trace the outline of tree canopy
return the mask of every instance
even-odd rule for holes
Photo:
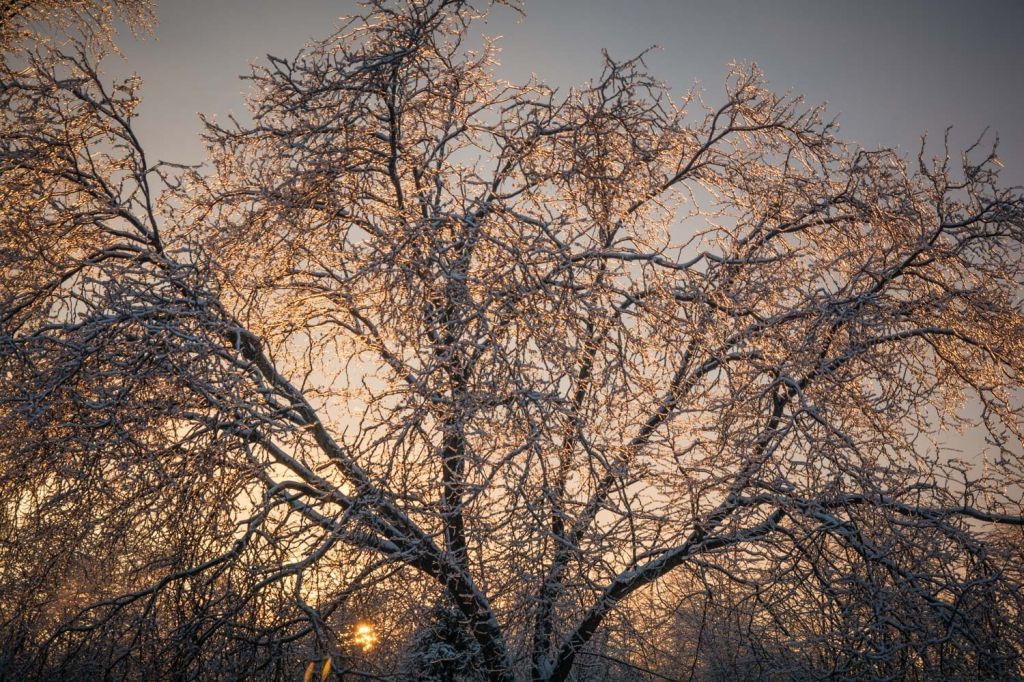
[[[0,3],[0,482],[0,679],[297,679],[308,669],[325,678],[547,680],[626,679],[1015,679],[1023,676],[1024,193],[1000,185],[995,150],[980,143],[960,154],[933,142],[917,158],[843,143],[824,108],[772,91],[756,65],[735,65],[722,93],[672,93],[636,59],[606,59],[592,81],[561,94],[535,80],[517,86],[495,76],[496,46],[472,27],[496,5],[458,0],[376,0],[295,57],[252,67],[248,118],[203,121],[208,163],[193,168],[150,160],[134,129],[141,79],[109,80],[98,64],[111,49],[114,17],[145,33],[154,17],[147,2]],[[944,434],[982,428],[986,447],[956,454]]]

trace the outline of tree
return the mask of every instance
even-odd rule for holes
[[[606,663],[648,675],[1004,679],[1023,675],[1021,543],[1024,197],[999,185],[995,149],[917,158],[843,144],[823,108],[771,93],[756,66],[736,66],[716,107],[695,90],[675,100],[638,59],[606,62],[595,80],[562,96],[535,81],[517,87],[494,77],[495,47],[472,38],[471,23],[489,9],[460,0],[374,0],[329,38],[251,71],[250,121],[204,122],[210,162],[200,169],[152,163],[133,129],[139,80],[109,83],[95,64],[107,47],[109,6],[84,14],[86,37],[7,39],[0,81],[0,516],[0,677],[299,678],[309,662],[331,659],[381,674],[402,669],[401,653],[427,627],[424,604],[450,603],[448,639],[472,638],[489,679],[564,680]],[[943,444],[944,431],[985,428],[988,447],[959,459]],[[347,633],[365,617],[382,633],[376,650],[360,652]],[[55,3],[54,25],[72,26]]]
[[[441,601],[435,605],[423,630],[416,635],[403,672],[410,679],[419,682],[442,682],[459,679],[484,679],[478,674],[482,668],[477,645],[463,622],[462,614],[448,603]]]

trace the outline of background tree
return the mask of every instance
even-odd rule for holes
[[[736,66],[716,107],[695,91],[674,100],[637,59],[606,62],[595,80],[562,96],[535,82],[515,87],[494,77],[495,48],[469,31],[487,8],[456,0],[379,1],[297,57],[253,68],[250,121],[206,122],[209,164],[201,169],[152,164],[132,128],[139,80],[110,83],[96,67],[110,26],[90,24],[84,39],[7,41],[0,88],[0,430],[0,605],[4,677],[147,678],[300,677],[310,661],[335,660],[370,674],[399,674],[432,603],[450,603],[460,616],[445,621],[476,641],[482,673],[492,679],[562,680],[625,667],[643,676],[1012,678],[1022,675],[1020,581],[1023,201],[1019,190],[999,187],[995,154],[975,146],[954,162],[948,151],[910,161],[889,150],[866,151],[840,142],[823,109],[771,93],[756,66]],[[978,427],[988,431],[988,449],[958,460],[941,444],[943,430]],[[369,618],[381,634],[378,648],[360,652],[351,632]],[[668,656],[661,633],[689,642]],[[979,420],[965,415],[968,400],[982,405]],[[106,22],[108,6],[79,16]]]
[[[410,680],[429,682],[463,679],[484,679],[480,672],[482,668],[478,645],[469,633],[461,613],[445,601],[439,601],[428,615],[424,626],[416,635],[406,660],[403,672]]]

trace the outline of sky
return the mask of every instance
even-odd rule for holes
[[[493,37],[502,35],[499,76],[520,83],[534,73],[550,86],[565,89],[600,74],[603,47],[617,60],[628,59],[655,45],[661,47],[646,58],[652,73],[680,95],[699,80],[712,104],[721,103],[730,61],[757,62],[775,90],[802,93],[810,104],[828,102],[830,114],[839,116],[841,138],[867,147],[896,146],[909,156],[917,156],[921,134],[931,131],[935,155],[945,129],[952,125],[951,144],[955,150],[972,144],[988,126],[990,141],[999,134],[1004,185],[1024,185],[1024,128],[1020,124],[1024,100],[1024,0],[702,0],[525,0],[525,18],[503,7],[471,30]],[[107,73],[125,75],[133,69],[145,82],[136,127],[150,159],[196,164],[204,158],[197,112],[223,116],[245,112],[242,95],[248,84],[238,79],[252,61],[266,63],[266,54],[291,58],[311,38],[329,37],[339,19],[358,9],[353,0],[158,0],[156,38],[142,43],[119,41],[129,61],[107,63]],[[947,434],[946,442],[971,454],[981,445],[981,431],[963,437]]]
[[[828,101],[830,113],[839,115],[841,138],[869,147],[896,146],[916,156],[920,135],[929,130],[937,143],[947,126],[953,126],[953,147],[968,146],[989,126],[991,136],[998,132],[1005,184],[1024,185],[1024,128],[1019,124],[1024,101],[1024,43],[1019,36],[1024,23],[1024,3],[1020,0],[859,0],[855,2],[834,0],[703,0],[525,0],[525,19],[502,7],[472,31],[502,37],[499,76],[518,82],[534,73],[551,87],[569,88],[599,74],[603,47],[617,60],[631,57],[654,45],[661,46],[647,60],[652,72],[680,94],[698,80],[713,103],[721,96],[730,61],[753,61],[762,67],[774,90],[802,93],[810,103]],[[107,64],[111,75],[133,70],[145,80],[138,130],[151,158],[191,163],[203,160],[197,111],[222,116],[245,111],[241,94],[248,85],[237,77],[247,71],[249,61],[266,62],[265,54],[293,57],[308,39],[329,36],[339,18],[356,10],[353,0],[163,0],[156,5],[160,22],[154,38],[140,44],[120,41],[129,62]]]

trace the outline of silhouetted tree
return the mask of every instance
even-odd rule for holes
[[[469,31],[487,7],[460,0],[374,0],[330,37],[251,72],[250,120],[206,121],[207,166],[189,168],[153,163],[134,131],[139,79],[111,82],[97,70],[115,10],[144,30],[145,4],[5,4],[4,60],[0,69],[0,561],[0,678],[92,679],[299,679],[309,660],[362,661],[368,674],[398,673],[402,662],[390,643],[417,641],[428,674],[561,681],[598,669],[678,676],[1006,679],[1024,675],[1020,561],[1024,202],[1019,190],[1000,187],[994,151],[913,159],[843,144],[823,109],[771,92],[755,66],[736,66],[716,107],[695,91],[674,100],[638,59],[606,62],[595,80],[561,95],[534,81],[516,87],[494,77],[495,47]],[[988,447],[958,458],[941,444],[943,429],[985,429]],[[353,619],[369,611],[378,621],[380,645],[356,657],[348,637]],[[683,659],[659,652],[659,633],[695,631]],[[22,11],[40,12],[66,38],[43,41]],[[445,605],[430,623],[416,616],[437,598]],[[971,400],[982,408],[976,420],[961,409]]]

